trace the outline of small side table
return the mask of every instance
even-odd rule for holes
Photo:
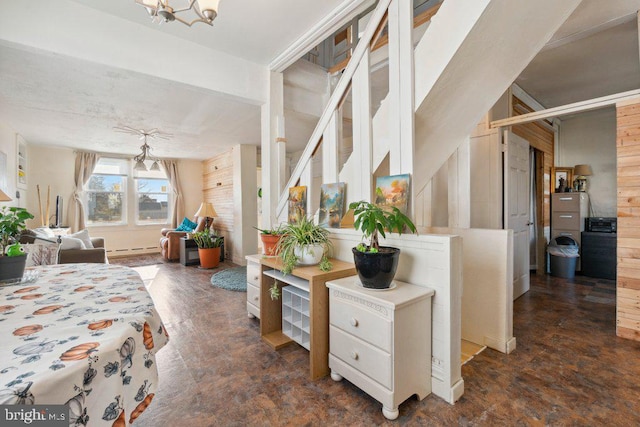
[[[185,266],[194,265],[200,263],[197,245],[193,239],[189,239],[183,236],[180,240],[180,263]],[[221,248],[220,262],[224,262],[224,237],[222,237],[223,241]]]
[[[183,236],[180,240],[180,263],[185,266],[197,264],[200,262],[199,258],[198,249],[197,245],[193,239],[189,239]]]

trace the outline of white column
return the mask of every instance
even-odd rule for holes
[[[390,107],[389,111],[390,145],[390,175],[409,173],[413,173],[414,141],[414,88],[413,1],[409,0],[392,0],[388,12],[389,26],[389,95]]]
[[[278,117],[284,117],[283,108],[283,73],[269,72],[269,101],[261,107],[261,141],[262,155],[261,159],[263,199],[262,228],[270,228],[277,220],[277,204],[284,185],[281,181],[286,182],[284,177],[285,169],[285,143],[276,141],[278,137]]]
[[[371,100],[370,75],[370,49],[366,50],[356,70],[352,81],[353,131],[353,157],[360,179],[355,182],[349,182],[348,200],[353,201],[363,200],[371,202],[372,188],[372,146],[373,142],[372,133]]]
[[[233,168],[233,203],[234,209],[233,229],[232,262],[241,265],[246,265],[245,256],[256,253],[258,247],[257,234],[253,227],[257,226],[257,162],[256,147],[251,145],[237,145],[232,148]]]

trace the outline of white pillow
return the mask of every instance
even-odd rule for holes
[[[67,236],[61,236],[61,243],[59,247],[60,250],[81,249],[86,249],[85,243],[81,239],[73,237]]]
[[[26,263],[26,267],[41,265],[52,265],[57,263],[58,243],[37,238],[36,238],[33,244],[26,244],[22,245],[28,256]]]
[[[94,248],[94,247],[89,236],[88,229],[84,229],[70,235],[68,236],[74,238],[79,239],[84,243],[85,249],[90,249]]]
[[[50,228],[46,227],[39,227],[32,230],[35,232],[37,237],[40,237],[46,239],[50,239],[55,238],[55,234],[54,233]]]

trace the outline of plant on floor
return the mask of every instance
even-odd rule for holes
[[[212,234],[207,231],[201,231],[192,234],[192,237],[196,244],[198,248],[202,249],[213,248],[221,247],[223,243],[223,237]]]
[[[22,230],[26,228],[25,221],[35,217],[25,209],[16,207],[3,207],[0,211],[0,257],[5,256],[5,252],[9,246],[13,244],[17,241]]]
[[[284,233],[279,242],[277,248],[277,252],[282,258],[283,267],[282,272],[289,275],[298,262],[305,265],[311,265],[320,263],[320,268],[324,271],[329,271],[332,267],[330,262],[328,261],[327,252],[332,247],[332,243],[329,237],[329,231],[325,228],[314,223],[313,219],[303,216],[295,223],[288,224],[283,228]]]
[[[368,243],[359,243],[352,251],[357,272],[363,286],[367,288],[380,289],[389,288],[395,275],[399,259],[400,249],[392,247],[383,247],[379,245],[379,235],[386,238],[386,232],[396,232],[401,235],[406,228],[416,234],[416,228],[412,220],[395,207],[391,207],[389,211],[369,202],[360,201],[349,204],[349,208],[353,210],[355,219],[354,227],[362,232],[364,238]]]

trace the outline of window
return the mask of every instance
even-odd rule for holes
[[[165,224],[169,222],[171,201],[171,193],[169,184],[164,171],[133,171],[131,161],[126,159],[100,158],[85,189],[86,216],[87,224],[93,226],[116,225],[125,225],[131,223],[138,225],[159,224]]]
[[[128,167],[127,160],[121,159],[104,159],[99,159],[99,160],[90,179],[86,187],[85,195],[87,223],[89,225],[112,225],[127,224],[126,217],[127,176],[126,171]]]
[[[136,206],[136,224],[163,224],[168,222],[170,213],[169,204],[170,198],[169,183],[163,170],[159,171],[134,171],[136,184],[135,183],[137,201]]]

